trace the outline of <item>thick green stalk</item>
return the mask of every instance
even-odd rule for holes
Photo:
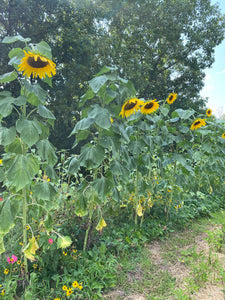
[[[23,188],[23,219],[23,247],[26,247],[27,243],[27,232],[26,228],[27,222],[27,189],[25,188]],[[25,279],[28,280],[28,272],[27,257],[24,255],[25,274]]]
[[[87,242],[89,234],[90,228],[91,228],[92,220],[93,211],[92,206],[89,213],[89,218],[88,227],[86,231],[85,236],[83,248],[84,253],[85,252],[87,247]]]
[[[139,197],[138,196],[138,180],[139,182],[138,177],[138,170],[136,170],[136,177],[135,192],[135,225],[137,225],[137,215],[138,201]]]

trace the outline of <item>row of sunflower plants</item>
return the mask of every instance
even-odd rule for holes
[[[87,221],[83,250],[87,248],[88,237],[95,224],[98,231],[102,232],[103,228],[112,223],[110,211],[118,214],[126,212],[128,218],[133,219],[134,224],[142,226],[143,222],[152,214],[156,216],[165,215],[167,222],[175,215],[186,208],[196,211],[190,214],[190,219],[201,214],[209,214],[211,196],[221,197],[224,187],[224,179],[221,175],[224,168],[224,142],[225,134],[224,122],[216,119],[212,115],[212,110],[208,109],[204,114],[199,115],[194,110],[172,109],[174,101],[178,98],[176,93],[170,93],[166,100],[146,100],[136,98],[137,93],[132,83],[119,77],[117,68],[104,67],[89,83],[88,90],[80,100],[81,120],[77,122],[71,134],[75,136],[74,148],[79,146],[79,142],[85,143],[79,154],[69,160],[68,173],[78,177],[82,166],[86,171],[85,176],[80,180],[73,198],[75,214]],[[202,200],[200,207],[196,204],[196,200]],[[218,208],[220,204],[214,206]]]

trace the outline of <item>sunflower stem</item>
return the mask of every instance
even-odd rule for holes
[[[136,169],[136,177],[135,192],[135,225],[137,225],[137,217],[138,201],[138,182],[139,180],[138,169]]]
[[[27,220],[27,192],[26,188],[23,188],[22,192],[23,198],[23,247],[24,249],[27,245],[27,232],[26,228]],[[25,279],[27,283],[28,281],[28,269],[27,258],[24,253],[24,257],[25,273]]]

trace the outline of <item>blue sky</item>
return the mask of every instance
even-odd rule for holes
[[[225,112],[225,39],[220,45],[215,48],[215,61],[210,69],[206,69],[205,85],[201,92],[201,96],[209,98],[208,103],[208,107],[212,109],[214,114],[219,117],[221,115]],[[212,4],[218,3],[221,10],[221,12],[225,14],[225,0],[211,0]]]

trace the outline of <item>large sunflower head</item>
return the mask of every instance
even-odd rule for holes
[[[135,112],[139,110],[141,105],[145,104],[144,103],[142,100],[135,98],[134,98],[127,100],[123,105],[121,111],[119,115],[121,115],[123,118],[124,116],[127,117],[131,115],[131,114],[135,114]]]
[[[193,130],[195,130],[201,127],[206,125],[205,119],[198,119],[196,120],[192,123],[192,124],[190,129]]]
[[[140,109],[141,113],[144,114],[150,114],[157,110],[159,107],[159,103],[155,101],[157,100],[155,99],[153,100],[151,100],[144,103]]]
[[[222,139],[223,137],[225,140],[225,131],[222,135]]]
[[[21,60],[21,63],[19,64],[19,68],[18,70],[24,73],[22,74],[30,78],[31,74],[32,74],[34,78],[39,76],[41,78],[45,78],[46,76],[51,77],[55,75],[56,73],[56,68],[55,70],[56,65],[49,59],[41,55],[33,53],[29,51],[28,52],[24,51],[25,55]]]
[[[177,98],[177,94],[175,93],[170,93],[167,99],[166,100],[168,104],[172,104],[176,99]]]
[[[211,109],[207,109],[206,112],[206,114],[209,118],[212,114],[212,110]]]

